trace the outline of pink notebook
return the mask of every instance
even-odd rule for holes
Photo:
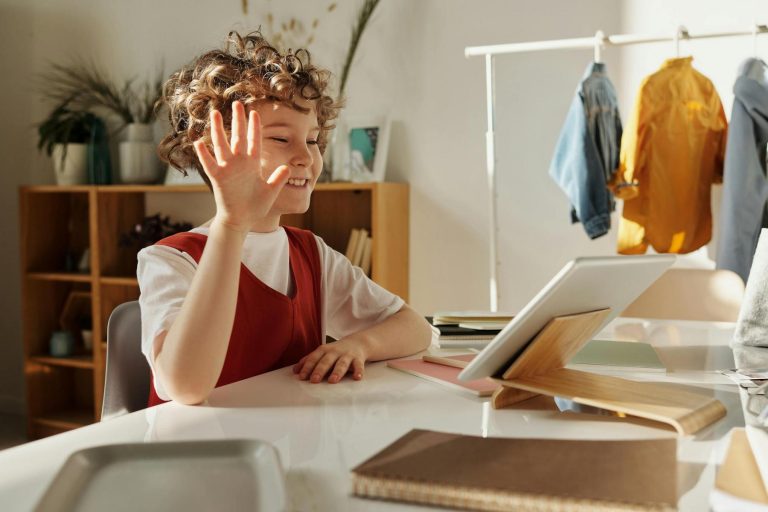
[[[461,370],[460,368],[424,361],[421,359],[402,359],[388,361],[387,365],[392,368],[456,389],[462,391],[472,393],[473,395],[483,397],[492,395],[499,385],[489,379],[481,379],[470,381],[459,381],[457,377]]]

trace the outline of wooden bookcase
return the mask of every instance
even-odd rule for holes
[[[33,439],[80,427],[99,420],[102,401],[107,321],[112,310],[121,303],[138,298],[139,290],[135,274],[137,248],[120,248],[119,239],[146,215],[146,197],[147,193],[209,194],[206,186],[26,186],[20,188],[20,224],[22,291],[22,326],[24,365],[27,393],[28,437]],[[351,228],[366,228],[372,237],[372,279],[408,301],[409,223],[409,189],[407,184],[386,183],[342,184],[317,184],[308,213],[283,217],[284,224],[312,230],[338,251],[344,253]],[[93,342],[92,350],[86,350],[79,333],[75,333],[76,355],[62,358],[50,356],[49,342],[52,332],[61,329],[61,314],[67,299],[73,296],[90,302]],[[87,247],[90,253],[90,272],[80,273],[71,269]]]

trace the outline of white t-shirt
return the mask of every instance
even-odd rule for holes
[[[322,310],[321,325],[323,343],[327,335],[339,339],[381,322],[402,308],[404,301],[372,281],[359,268],[352,265],[346,257],[331,248],[320,238],[316,236],[322,272],[321,289]],[[152,355],[154,340],[161,331],[168,330],[179,313],[184,299],[190,287],[198,265],[189,254],[167,246],[154,245],[139,251],[137,275],[141,293],[139,298],[142,327],[142,350],[152,369],[156,392],[161,399],[168,400],[162,383],[154,371]],[[249,233],[244,243],[241,262],[265,284],[284,295],[290,295],[291,289],[288,236],[282,227],[270,233]],[[209,227],[197,227],[190,232],[208,235]]]

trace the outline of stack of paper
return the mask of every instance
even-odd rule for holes
[[[515,315],[507,312],[496,312],[473,310],[467,310],[465,311],[450,311],[436,312],[433,316],[433,325],[437,326],[442,325],[460,325],[467,328],[488,329],[503,329]]]
[[[486,345],[506,326],[513,316],[509,313],[505,313],[482,311],[444,311],[435,313],[433,317],[425,317],[439,333],[439,347],[444,348],[482,348]]]

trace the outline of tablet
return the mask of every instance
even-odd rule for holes
[[[552,279],[474,359],[459,375],[459,380],[470,380],[499,375],[505,371],[526,346],[545,326],[553,317],[589,312],[611,307],[610,313],[595,332],[599,332],[609,322],[619,314],[660,276],[676,259],[676,255],[641,255],[637,256],[583,257],[570,261]]]

